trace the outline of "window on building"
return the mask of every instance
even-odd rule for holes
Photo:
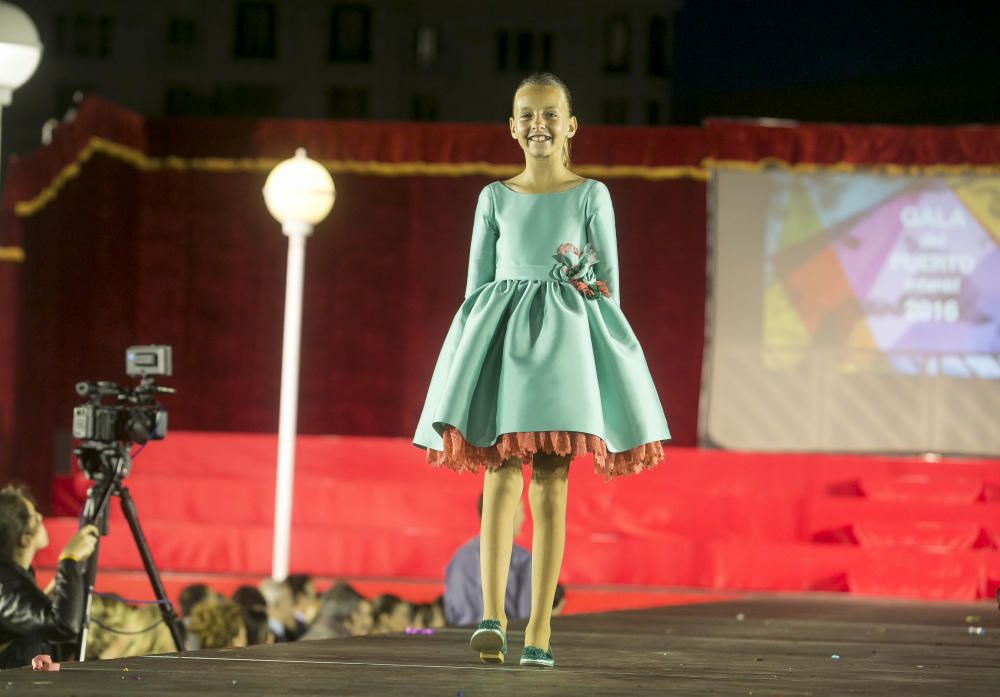
[[[282,96],[280,88],[274,85],[252,84],[229,84],[217,85],[210,91],[202,91],[192,87],[183,85],[167,85],[164,94],[164,113],[173,116],[226,116],[249,117],[270,117],[279,116]]]
[[[415,45],[415,50],[416,62],[420,68],[426,69],[434,66],[437,61],[439,52],[438,31],[435,27],[424,26],[417,29]]]
[[[69,54],[71,41],[70,40],[70,32],[69,23],[66,15],[55,15],[54,22],[54,45],[53,50],[55,55],[60,56],[64,56]]]
[[[240,2],[237,6],[235,56],[239,58],[251,58],[274,59],[277,54],[277,12],[274,2]]]
[[[165,40],[167,57],[176,60],[189,60],[193,58],[198,42],[197,26],[195,21],[190,18],[175,17],[168,19]]]
[[[53,53],[57,56],[65,56],[106,58],[113,54],[114,22],[113,17],[85,14],[70,16],[59,14],[54,17],[54,39]]]
[[[669,54],[669,25],[666,17],[659,16],[654,18],[650,21],[649,38],[648,73],[654,76],[667,76],[669,72],[670,59]]]
[[[433,121],[439,119],[439,100],[436,95],[426,94],[417,94],[412,97],[411,104],[411,119],[417,121]]]
[[[95,18],[90,15],[76,15],[73,20],[73,55],[80,57],[88,57],[92,55],[96,52],[96,25]]]
[[[368,90],[363,87],[333,87],[328,90],[327,97],[327,114],[329,118],[340,119],[363,119],[368,117]]]
[[[602,123],[610,125],[621,124],[627,123],[627,100],[622,98],[610,98],[602,101]]]
[[[516,40],[516,63],[518,71],[528,71],[532,69],[534,64],[534,37],[531,33],[523,32],[518,32]]]
[[[496,70],[503,72],[509,70],[510,64],[510,51],[511,47],[510,32],[504,31],[496,33]]]
[[[547,71],[552,69],[554,45],[554,36],[550,33],[535,34],[528,32],[501,31],[496,33],[495,49],[496,65],[496,70],[500,72],[515,70],[522,73],[537,70]]]
[[[281,106],[281,91],[278,86],[263,84],[232,84],[217,89],[217,113],[224,116],[255,117],[275,117],[280,114]]]
[[[57,55],[69,55],[87,58],[91,57],[106,58],[112,55],[114,22],[112,17],[84,14],[72,16],[72,22],[64,15],[56,16],[56,46],[55,51]]]
[[[615,15],[608,18],[605,31],[605,50],[604,71],[611,73],[621,73],[628,72],[630,61],[630,25],[627,17],[623,15]]]
[[[553,35],[550,33],[544,33],[541,38],[541,70],[546,71],[552,71],[553,55]]]
[[[370,7],[363,5],[338,5],[333,8],[331,18],[329,59],[335,62],[357,62],[366,63],[371,61],[371,16]]]
[[[661,103],[656,100],[651,100],[647,102],[646,117],[646,121],[648,125],[657,125],[661,123],[662,117],[662,112]]]
[[[114,29],[113,18],[106,16],[100,16],[97,20],[97,50],[96,55],[99,57],[108,57],[112,55],[113,33]]]

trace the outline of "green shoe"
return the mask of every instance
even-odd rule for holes
[[[520,660],[520,665],[554,667],[555,661],[550,649],[546,651],[534,646],[525,646],[522,652]]]
[[[488,619],[482,621],[477,627],[470,640],[470,647],[480,655],[480,659],[486,663],[503,664],[507,651],[506,637],[498,620]]]

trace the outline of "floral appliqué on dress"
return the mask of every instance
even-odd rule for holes
[[[606,283],[596,279],[593,267],[598,263],[598,256],[597,251],[590,242],[586,244],[582,253],[578,247],[568,242],[558,246],[556,254],[552,256],[559,264],[556,268],[556,272],[559,277],[569,283],[587,299],[596,299],[598,293],[606,297],[611,297]]]

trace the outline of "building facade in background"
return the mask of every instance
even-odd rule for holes
[[[43,122],[66,113],[77,93],[94,92],[146,115],[223,116],[491,122],[507,119],[513,88],[526,74],[547,69],[563,77],[573,92],[575,111],[584,123],[652,125],[669,123],[673,17],[683,0],[557,1],[527,5],[443,0],[383,0],[340,2],[329,0],[87,0],[15,0],[34,19],[45,47],[39,71],[17,94],[7,114],[4,152],[23,153],[38,147]]]

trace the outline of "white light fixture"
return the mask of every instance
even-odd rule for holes
[[[283,581],[288,575],[294,472],[294,453],[296,433],[302,301],[306,238],[312,233],[313,227],[328,215],[335,203],[335,187],[329,172],[319,163],[308,158],[304,149],[298,148],[294,157],[278,164],[268,175],[263,190],[265,203],[269,211],[282,226],[282,230],[289,240],[286,280],[286,290],[279,415],[278,450],[275,495],[275,509],[272,577]]]
[[[13,92],[27,81],[34,73],[39,63],[42,51],[42,47],[35,24],[25,12],[16,6],[0,1],[0,118],[2,118],[2,108],[11,104]]]
[[[42,51],[42,45],[35,25],[29,16],[18,7],[6,2],[0,2],[0,107],[10,105],[13,92],[24,84],[34,73],[39,63]]]

